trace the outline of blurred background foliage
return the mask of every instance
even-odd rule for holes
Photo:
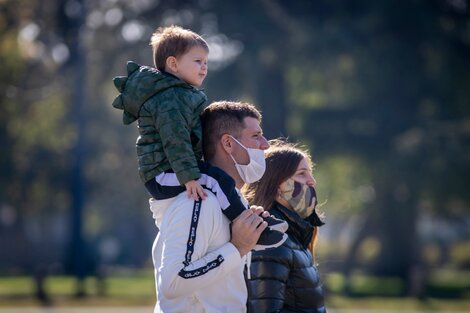
[[[37,297],[47,299],[46,277],[73,274],[81,280],[76,294],[86,293],[86,276],[107,277],[119,268],[151,269],[151,246],[156,233],[147,203],[147,196],[138,179],[134,146],[137,129],[122,125],[120,113],[110,105],[116,94],[111,77],[124,74],[127,59],[152,66],[151,48],[147,45],[151,34],[158,26],[177,24],[202,34],[210,46],[209,75],[203,86],[210,101],[225,99],[250,101],[263,111],[263,128],[268,139],[283,136],[310,147],[316,165],[315,174],[326,225],[322,227],[316,255],[329,292],[360,296],[369,294],[423,297],[470,297],[468,274],[470,267],[470,12],[468,0],[296,1],[262,0],[219,1],[107,0],[0,0],[0,275],[4,277],[29,276],[35,278]]]

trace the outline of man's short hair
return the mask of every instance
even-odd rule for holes
[[[153,51],[154,66],[161,71],[165,70],[166,61],[168,57],[172,56],[177,58],[186,53],[192,48],[196,46],[202,47],[209,52],[209,48],[207,42],[199,35],[193,31],[176,26],[171,26],[167,27],[160,27],[153,33],[150,41]]]
[[[204,157],[206,161],[211,161],[215,156],[217,144],[223,134],[230,134],[236,138],[240,136],[241,132],[245,127],[244,120],[247,117],[252,117],[261,122],[261,114],[254,105],[248,103],[242,102],[219,101],[211,104],[204,110],[201,116],[203,132],[203,145]]]

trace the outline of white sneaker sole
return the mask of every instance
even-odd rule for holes
[[[274,230],[279,231],[283,233],[285,233],[288,229],[289,227],[287,222],[283,222],[272,226],[268,226],[270,230]]]
[[[272,245],[255,245],[255,247],[251,250],[258,251],[262,251],[267,249],[276,248],[280,246],[287,240],[288,236],[287,234],[283,233],[283,238],[278,242]]]

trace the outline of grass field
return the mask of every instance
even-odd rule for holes
[[[347,297],[340,295],[344,285],[344,279],[338,274],[325,275],[325,284],[330,287],[326,298],[328,308],[340,310],[346,309],[351,310],[401,312],[470,312],[470,284],[469,273],[464,273],[456,277],[449,273],[439,275],[431,286],[438,297],[430,297],[421,300],[413,298],[401,298],[396,295],[400,290],[400,283],[394,280],[385,280],[364,276],[358,276],[351,280],[351,289],[354,297]],[[47,304],[53,307],[130,307],[152,307],[155,301],[155,290],[152,270],[121,273],[107,277],[101,284],[94,278],[87,278],[84,282],[86,297],[75,297],[76,281],[73,277],[60,276],[48,277],[45,282],[45,288],[50,300]],[[0,277],[0,311],[10,308],[40,307],[45,304],[40,302],[34,297],[35,291],[34,280],[30,277]],[[439,288],[445,291],[443,296],[439,296]]]

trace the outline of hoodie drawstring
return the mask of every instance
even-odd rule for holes
[[[247,253],[245,261],[245,264],[247,268],[247,278],[250,279],[251,279],[251,263],[252,253],[251,251]]]

